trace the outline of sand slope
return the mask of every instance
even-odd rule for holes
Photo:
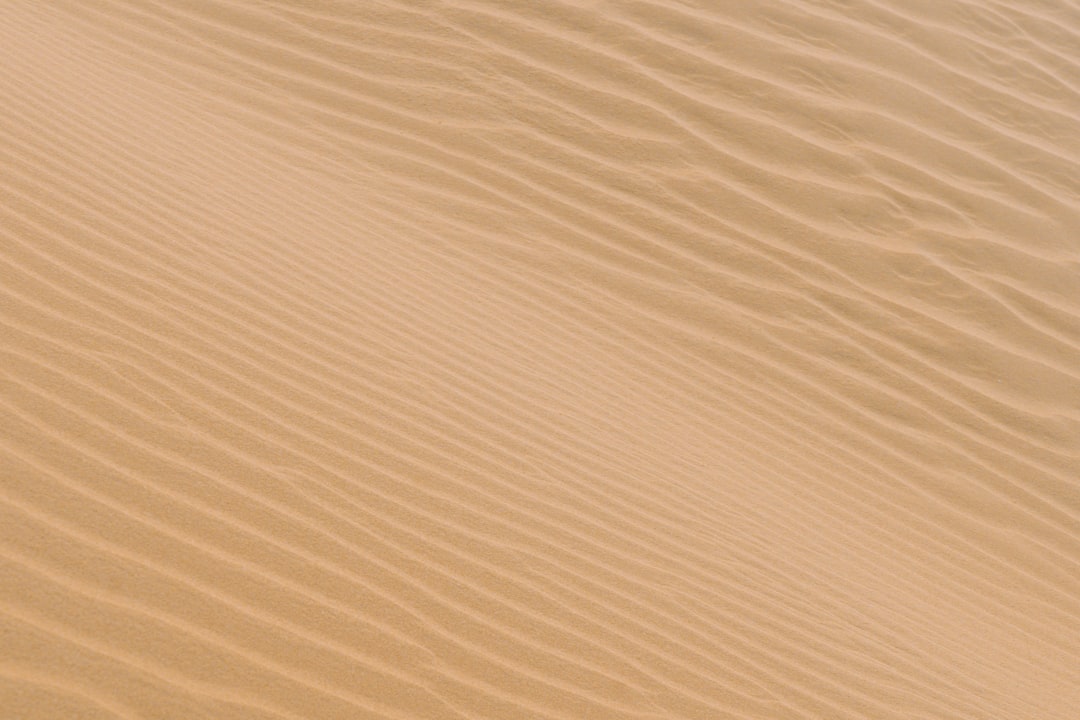
[[[1075,718],[1080,699],[1080,6],[1071,0],[576,1],[113,0],[0,3],[0,718],[824,718]]]

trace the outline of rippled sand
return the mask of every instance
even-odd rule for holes
[[[0,718],[292,719],[1075,719],[1080,707],[1080,7],[1075,0],[610,0],[261,0],[10,0],[0,4]]]

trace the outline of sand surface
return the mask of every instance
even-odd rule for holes
[[[1074,720],[1080,708],[1080,5],[1074,0],[373,0],[8,0],[0,3],[0,719],[844,719]]]

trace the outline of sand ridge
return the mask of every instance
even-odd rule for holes
[[[32,3],[0,5],[0,579],[0,718],[1073,718],[1080,696],[1080,8],[1068,1],[794,0],[790,2],[394,2],[181,0]]]

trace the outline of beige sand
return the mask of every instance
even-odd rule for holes
[[[482,718],[1071,719],[1080,713],[1080,9],[1075,0],[506,1],[222,0],[6,0],[0,16],[0,718]]]

